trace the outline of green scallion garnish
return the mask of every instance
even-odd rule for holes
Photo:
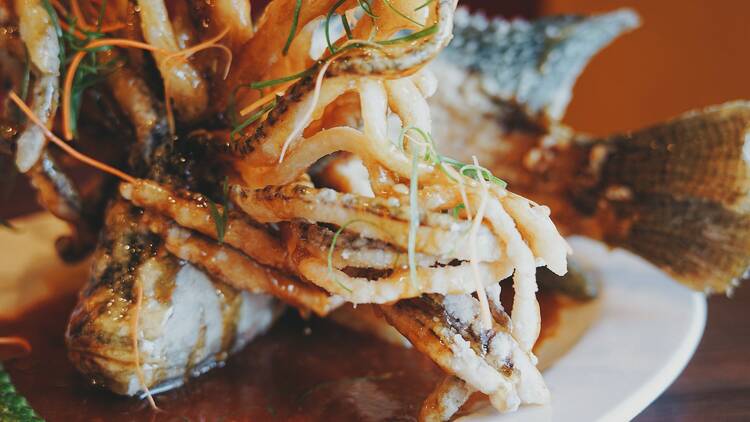
[[[354,223],[370,223],[363,220],[356,219],[348,221],[338,228],[339,229],[335,232],[331,242],[327,256],[328,275],[329,279],[333,271],[333,255],[336,243],[339,237],[344,230],[349,226]],[[350,288],[341,283],[337,278],[336,281],[339,285],[350,293],[353,291]]]
[[[358,0],[359,5],[367,15],[373,19],[377,19],[379,17],[372,12],[372,6],[369,1],[370,0]]]
[[[427,36],[435,34],[437,32],[438,28],[436,24],[433,25],[424,29],[404,36],[391,39],[387,40],[375,41],[381,45],[391,45],[406,42],[414,41]]]
[[[341,17],[341,21],[348,39],[352,39],[353,35],[350,27],[348,22],[348,18],[347,18],[345,13],[344,13],[340,15]]]
[[[292,21],[291,29],[282,51],[283,55],[286,56],[289,48],[294,38],[298,25],[300,12],[302,4],[302,0],[296,0],[296,2],[293,16]]]
[[[454,218],[458,218],[459,214],[461,210],[466,208],[464,204],[462,203],[457,205],[453,208],[451,213]]]
[[[255,89],[262,89],[278,85],[287,82],[303,78],[311,74],[316,70],[316,66],[314,65],[309,68],[297,73],[279,78],[276,79],[257,82],[250,83],[248,87]]]
[[[333,15],[336,11],[346,0],[338,0],[327,13],[324,26],[325,30],[325,36],[328,48],[331,54],[335,54],[336,50],[333,45],[330,38],[330,21]]]
[[[222,188],[222,204],[223,208],[220,214],[216,205],[211,199],[207,199],[210,212],[215,224],[217,239],[219,244],[223,244],[228,221],[228,178],[225,177]]]
[[[406,15],[395,7],[390,0],[383,0],[384,3],[399,16],[421,27],[425,26],[424,25]]]
[[[427,1],[413,10],[417,11],[430,5],[434,0],[427,0]]]
[[[410,181],[409,198],[409,226],[407,250],[408,254],[408,262],[411,281],[413,286],[418,286],[418,281],[416,267],[416,240],[419,223],[418,188],[418,154],[416,148],[412,148],[412,165]]]
[[[277,104],[277,98],[274,98],[274,100],[270,102],[239,124],[234,127],[230,133],[230,139],[234,140],[237,134],[239,133],[251,124],[255,122],[268,112],[275,108]]]

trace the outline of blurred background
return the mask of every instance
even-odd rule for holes
[[[747,23],[750,5],[747,1],[670,0],[459,0],[459,4],[467,4],[476,10],[484,10],[490,15],[497,14],[527,17],[566,13],[590,14],[625,7],[634,9],[642,18],[641,28],[618,39],[594,58],[577,83],[565,122],[577,129],[600,135],[618,131],[631,130],[667,119],[688,110],[736,99],[750,99],[750,80],[748,82],[750,27]]]

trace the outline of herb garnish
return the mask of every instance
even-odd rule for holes
[[[325,36],[330,56],[324,59],[318,60],[308,68],[300,72],[275,79],[244,84],[236,86],[230,96],[227,112],[230,116],[230,120],[234,128],[232,133],[237,133],[258,118],[244,121],[242,125],[238,125],[236,115],[236,92],[241,88],[263,89],[295,81],[313,74],[320,66],[333,59],[335,54],[357,48],[380,48],[401,43],[414,41],[436,33],[438,28],[436,24],[404,36],[391,39],[370,42],[363,40],[358,41],[351,38],[353,35],[346,19],[345,14],[341,15],[343,25],[349,39],[346,44],[337,48],[332,42],[330,36],[330,20],[345,0],[338,0],[326,14],[325,25]],[[357,0],[361,8],[374,19],[378,17],[372,13],[372,7],[368,0]],[[256,108],[252,105],[250,110],[243,108],[241,114]],[[256,117],[257,113],[252,116]]]
[[[413,10],[417,11],[425,7],[426,7],[431,4],[434,0],[427,0],[427,1]]]
[[[466,208],[466,206],[462,203],[457,205],[453,208],[451,213],[454,218],[458,218],[459,214],[461,210]]]
[[[215,224],[217,239],[219,244],[223,244],[228,221],[228,179],[226,176],[223,181],[222,192],[222,211],[220,214],[216,205],[212,200],[207,198],[208,204],[212,218]]]
[[[330,21],[333,15],[336,11],[346,0],[338,0],[332,7],[328,12],[326,16],[324,27],[325,27],[325,36],[328,48],[331,54],[335,54],[336,50],[333,45],[330,38]]]
[[[352,39],[353,38],[353,34],[349,25],[348,20],[346,13],[344,13],[340,15],[342,23],[343,26],[348,39]]]
[[[267,104],[262,108],[250,116],[241,123],[237,124],[230,133],[230,139],[235,139],[237,134],[244,130],[248,126],[258,120],[264,115],[271,110],[276,107],[278,101],[276,97],[272,101]]]
[[[282,50],[283,55],[286,56],[288,52],[290,46],[294,38],[298,25],[300,12],[302,4],[302,0],[296,0],[296,2],[290,32],[284,46]]]
[[[431,25],[431,26],[404,36],[386,40],[376,41],[377,44],[384,45],[391,45],[399,43],[413,41],[433,34],[437,32],[438,26],[435,24]]]
[[[53,27],[58,38],[59,48],[59,57],[61,68],[66,61],[66,58],[63,35],[63,31],[59,21],[58,15],[51,4],[49,0],[42,0],[42,4],[49,16],[52,22]]]
[[[372,6],[369,1],[370,0],[358,0],[359,5],[367,15],[373,19],[377,19],[379,17],[372,12]]]
[[[337,230],[334,234],[329,249],[327,256],[328,274],[329,279],[333,271],[333,255],[336,243],[339,237],[344,230],[350,225],[354,223],[370,223],[366,221],[358,219],[354,219],[346,222],[341,226]],[[336,279],[337,284],[346,290],[350,293],[352,293],[352,290]]]
[[[85,48],[88,44],[96,40],[104,38],[105,34],[101,30],[105,10],[107,2],[102,0],[95,30],[87,30],[80,24],[75,17],[66,17],[68,29],[64,31],[58,15],[48,0],[42,0],[43,6],[49,15],[58,38],[60,54],[60,65],[62,70],[71,63],[67,60],[68,53],[86,52],[86,56],[76,70],[70,96],[70,114],[67,122],[73,134],[77,133],[77,124],[83,93],[86,89],[98,83],[102,78],[122,64],[122,58],[116,58],[103,63],[98,60],[96,53],[111,49],[111,47],[105,46],[93,48]]]
[[[416,239],[419,226],[418,185],[418,173],[417,169],[418,163],[418,152],[416,148],[412,148],[412,165],[410,181],[409,196],[409,225],[407,251],[408,253],[408,262],[411,281],[414,286],[418,286],[418,281],[416,267]]]
[[[425,26],[424,25],[406,15],[395,7],[390,0],[383,0],[384,3],[393,11],[398,15],[404,19],[405,19],[421,27]],[[414,9],[417,10],[419,9]]]

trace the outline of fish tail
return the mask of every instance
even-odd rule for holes
[[[601,238],[609,244],[626,248],[647,259],[690,287],[708,292],[724,292],[728,294],[747,274],[750,263],[750,126],[750,102],[733,102],[687,113],[671,121],[628,134],[617,135],[584,144],[588,151],[588,164],[579,184],[578,204],[588,204],[601,230]]]

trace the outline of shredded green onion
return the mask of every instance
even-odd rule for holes
[[[336,11],[346,0],[340,0],[336,2],[328,12],[326,16],[325,23],[325,36],[328,48],[331,54],[335,54],[336,50],[333,45],[330,38],[330,31],[329,29],[330,25],[330,21],[333,15]]]
[[[28,50],[24,44],[25,61],[23,75],[19,91],[20,91],[20,97],[23,101],[27,100],[31,71],[31,60],[29,55]],[[16,107],[16,120],[19,124],[25,122],[25,115],[20,109]]]
[[[430,5],[434,0],[427,0],[427,1],[413,10],[417,11]]]
[[[302,4],[302,0],[297,0],[295,6],[292,22],[291,29],[282,51],[283,55],[286,56],[289,48],[294,38],[298,25],[300,12]]]
[[[89,43],[106,35],[100,31],[106,5],[106,1],[102,2],[97,20],[97,30],[91,31],[79,28],[75,18],[68,18],[69,30],[63,31],[59,18],[49,0],[42,0],[42,4],[50,18],[58,40],[60,65],[63,74],[67,63],[68,53],[86,52],[86,56],[78,68],[73,80],[71,92],[71,110],[69,123],[73,133],[77,134],[77,123],[84,90],[101,81],[105,75],[115,70],[122,62],[123,58],[117,58],[101,64],[98,60],[95,53],[111,49],[108,45],[96,48],[85,48]],[[84,35],[83,39],[78,39],[75,34],[77,31]]]
[[[241,123],[235,126],[230,133],[230,139],[234,140],[237,134],[246,128],[246,127],[260,119],[264,115],[271,110],[276,107],[278,101],[275,97],[273,101],[271,101],[262,108],[250,116]]]
[[[25,101],[27,100],[30,79],[31,67],[31,60],[29,55],[28,50],[24,44],[25,59],[23,76],[20,89],[20,98]]]
[[[316,66],[314,65],[309,68],[303,71],[294,74],[271,80],[250,83],[248,87],[255,89],[262,89],[278,85],[287,82],[303,78],[311,74],[316,70]]]
[[[418,187],[418,173],[417,169],[418,159],[418,155],[415,147],[412,151],[412,164],[409,195],[409,215],[410,219],[409,223],[408,242],[407,248],[408,254],[408,261],[411,281],[414,287],[418,286],[416,266],[416,238],[419,225],[419,211],[417,191]]]
[[[358,0],[359,5],[367,15],[373,19],[377,19],[379,17],[372,12],[372,6],[369,1],[370,0]]]
[[[42,4],[51,19],[53,27],[58,38],[59,48],[59,57],[61,68],[66,61],[65,48],[63,38],[63,31],[61,26],[59,22],[59,18],[56,12],[51,4],[49,0],[42,0]]]
[[[467,208],[464,206],[466,205],[462,203],[457,205],[452,209],[452,216],[457,219],[461,210]]]
[[[501,179],[495,176],[487,169],[483,167],[475,165],[465,165],[459,169],[460,174],[474,179],[479,181],[481,176],[485,180],[489,181],[501,187],[505,188],[507,185],[507,183]]]
[[[340,15],[342,23],[343,26],[348,39],[352,39],[353,35],[350,27],[348,22],[348,18],[347,18],[345,13],[344,13]]]
[[[421,27],[425,26],[424,25],[413,19],[408,16],[399,10],[392,4],[390,0],[383,0],[384,3],[392,10],[398,15],[403,18]]]
[[[438,29],[437,25],[433,23],[433,25],[422,30],[400,37],[387,40],[377,41],[378,44],[385,45],[391,45],[404,42],[408,42],[416,40],[436,33]]]
[[[107,3],[107,0],[102,0],[101,5],[99,11],[99,15],[97,16],[96,31],[99,32],[101,31],[104,15]]]
[[[329,279],[333,271],[333,255],[336,243],[339,237],[344,230],[349,226],[354,223],[370,223],[364,220],[354,219],[346,222],[335,232],[331,242],[327,256],[328,275]],[[335,281],[343,288],[350,293],[353,291],[350,288],[346,286],[337,279]]]

